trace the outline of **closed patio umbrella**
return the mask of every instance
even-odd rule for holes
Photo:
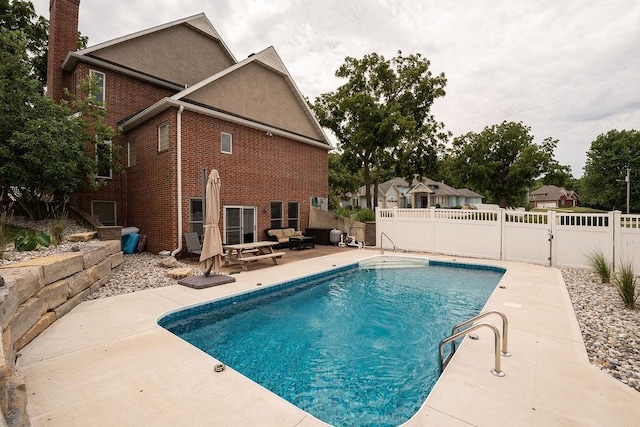
[[[204,227],[204,237],[200,261],[200,268],[205,272],[205,276],[208,276],[212,269],[218,270],[221,265],[222,241],[218,225],[219,221],[220,201],[220,177],[217,170],[213,169],[209,176],[206,187],[206,209]]]

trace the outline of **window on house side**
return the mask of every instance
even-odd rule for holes
[[[165,123],[158,126],[158,151],[161,152],[167,150],[169,147],[169,124]]]
[[[201,198],[191,198],[190,201],[190,232],[197,232],[199,236],[202,236],[204,232],[203,223],[203,204]]]
[[[224,153],[228,154],[232,154],[232,135],[227,133],[221,133],[221,152]]]
[[[271,217],[270,221],[271,225],[270,228],[282,228],[283,224],[283,202],[279,201],[271,201]]]
[[[90,70],[90,77],[95,83],[95,87],[92,87],[92,92],[91,90],[90,96],[94,102],[101,104],[105,102],[105,86],[106,78],[104,73],[94,70]]]
[[[299,203],[296,201],[289,201],[288,204],[288,213],[287,211],[288,227],[290,228],[294,228],[295,230],[299,230]]]
[[[131,167],[136,165],[137,161],[137,154],[136,150],[137,150],[135,141],[132,141],[128,142],[128,167]]]
[[[108,226],[115,226],[117,222],[116,215],[116,202],[112,201],[92,201],[91,208],[91,213],[93,217],[98,219],[103,225]]]
[[[103,143],[99,143],[95,145],[96,155],[96,162],[97,166],[96,171],[96,177],[106,179],[111,179],[112,177],[111,161],[112,161],[112,141],[104,141]]]

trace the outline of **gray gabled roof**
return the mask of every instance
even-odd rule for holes
[[[559,187],[554,185],[545,185],[530,193],[529,198],[538,201],[555,201],[559,200],[563,196],[572,199],[578,199],[578,196],[573,190],[569,191],[563,187]]]
[[[483,198],[483,196],[479,194],[478,194],[471,190],[466,188],[462,188],[464,189],[457,189],[459,190],[457,191],[466,197],[472,197]]]
[[[483,198],[482,196],[468,189],[456,189],[442,182],[435,181],[428,178],[424,178],[420,181],[413,179],[411,185],[404,179],[399,177],[395,177],[378,185],[378,193],[382,196],[386,195],[391,188],[405,187],[415,189],[419,184],[421,188],[427,187],[434,196],[452,196],[475,197]],[[357,191],[357,194],[361,196],[365,194],[365,186],[361,186]],[[372,187],[372,194],[373,192],[373,185]]]
[[[256,54],[250,56],[244,60],[233,65],[183,90],[168,98],[163,99],[120,124],[121,129],[126,129],[134,126],[152,116],[173,106],[181,106],[203,112],[207,107],[190,105],[185,99],[186,96],[253,62],[258,62],[276,72],[282,75],[315,128],[324,139],[318,142],[310,138],[299,136],[292,138],[303,142],[307,142],[327,148],[333,148],[326,134],[308,105],[274,48],[271,46]],[[252,123],[248,120],[236,117],[211,109],[210,114],[232,121],[260,128],[284,135],[288,137],[292,137],[291,133],[256,123]]]
[[[101,43],[75,52],[77,55],[84,56],[96,51],[115,45],[156,32],[164,30],[168,28],[184,24],[189,25],[204,34],[216,40],[222,45],[226,52],[233,60],[233,62],[237,62],[236,58],[229,49],[217,31],[213,26],[204,13],[200,13],[189,17],[184,18],[143,30],[127,35]],[[68,56],[63,65],[63,68],[69,58]]]

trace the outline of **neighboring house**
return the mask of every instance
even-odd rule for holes
[[[99,83],[98,93],[91,95],[106,102],[108,124],[121,128],[121,135],[112,143],[121,147],[125,172],[115,176],[109,169],[100,172],[107,185],[96,191],[85,191],[75,195],[71,202],[108,225],[134,226],[148,236],[148,251],[177,250],[183,245],[183,232],[203,230],[203,179],[213,168],[219,171],[222,185],[220,226],[225,243],[238,243],[262,239],[263,229],[285,225],[300,230],[307,226],[312,200],[326,200],[328,192],[328,151],[333,148],[274,48],[270,47],[241,61],[237,60],[204,14],[188,17],[77,51],[79,0],[50,0],[48,95],[60,102],[67,87],[74,95],[80,82],[92,74]]]
[[[482,203],[482,196],[468,189],[456,189],[444,183],[425,178],[421,182],[414,179],[410,185],[405,179],[397,177],[378,185],[377,206],[381,208],[405,208],[409,207],[424,208],[435,206],[449,208],[480,204]],[[349,194],[349,203],[353,206],[366,207],[365,186],[361,186],[356,192]],[[374,193],[375,186],[371,186],[371,194]]]
[[[531,208],[555,208],[579,206],[579,198],[576,192],[572,190],[567,190],[563,187],[559,187],[552,185],[544,185],[544,186],[530,193],[529,194],[528,201]]]

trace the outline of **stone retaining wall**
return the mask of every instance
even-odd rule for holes
[[[4,420],[8,425],[29,425],[26,410],[27,395],[24,379],[15,374],[16,353],[58,319],[66,314],[89,295],[111,279],[112,271],[122,265],[123,257],[120,240],[93,241],[76,252],[57,253],[49,256],[7,265],[0,268],[0,326],[1,330],[0,351],[0,407]]]

